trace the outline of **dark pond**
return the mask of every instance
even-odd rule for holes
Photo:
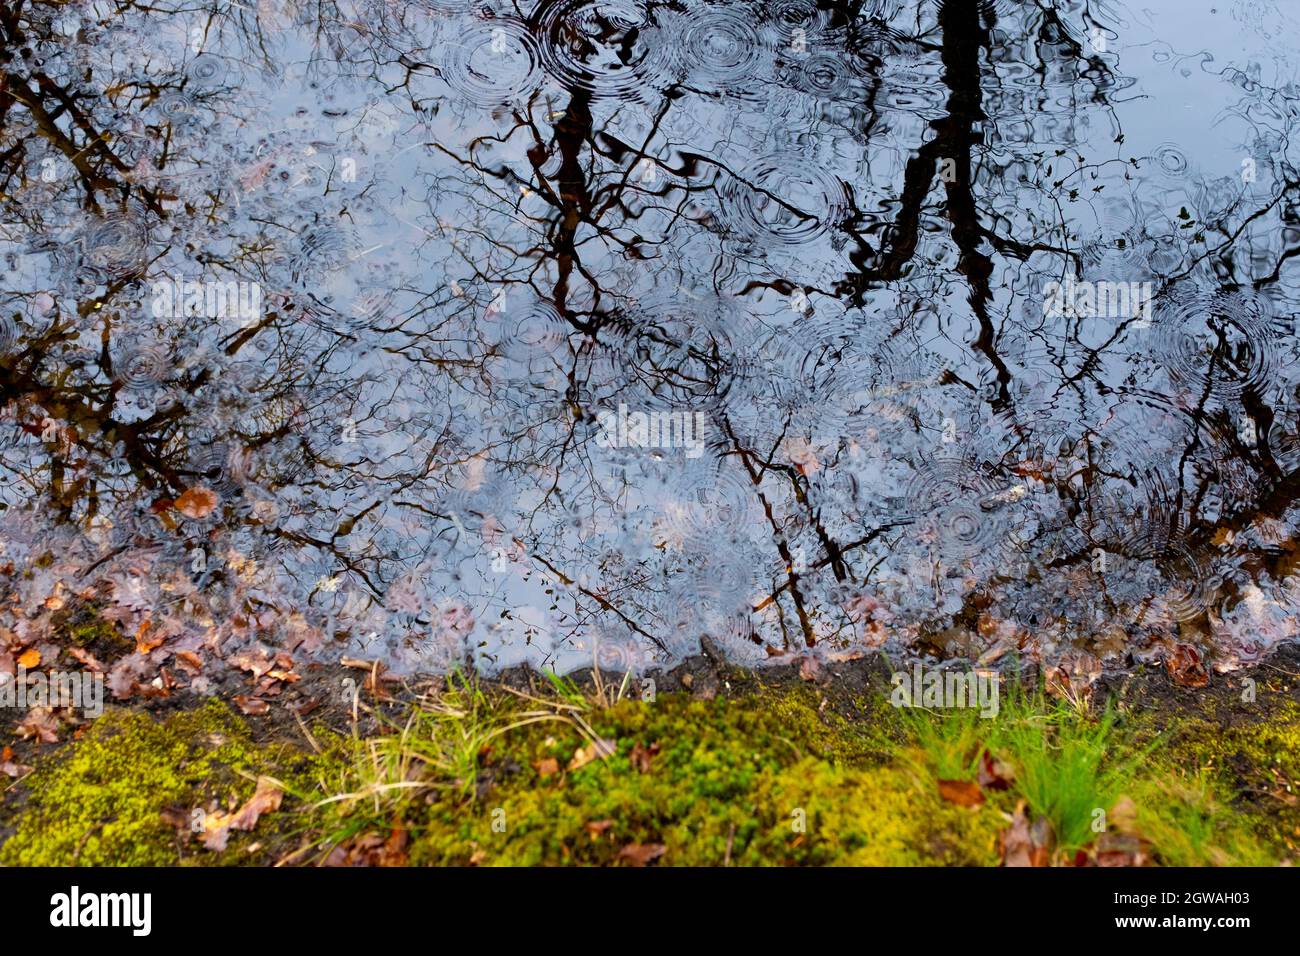
[[[206,660],[258,646],[382,660],[397,670],[440,670],[453,664],[639,667],[694,652],[706,633],[741,663],[788,655],[934,654],[991,662],[1012,653],[1089,672],[1175,658],[1183,668],[1230,670],[1296,635],[1295,501],[1300,488],[1300,376],[1295,329],[1300,262],[1298,7],[1268,0],[891,0],[424,2],[11,3],[1,9],[0,439],[3,626],[21,643],[40,642],[93,610],[146,639],[121,667],[147,678],[166,660]]]

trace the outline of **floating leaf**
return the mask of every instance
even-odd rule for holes
[[[219,500],[215,492],[203,487],[196,486],[184,492],[173,503],[175,509],[189,519],[198,520],[207,516],[216,508]]]

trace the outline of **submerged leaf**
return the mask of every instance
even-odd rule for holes
[[[204,518],[216,508],[219,500],[216,494],[207,488],[195,487],[186,491],[176,499],[173,504],[174,508],[187,518],[197,520]]]

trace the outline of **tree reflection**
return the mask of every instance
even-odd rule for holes
[[[0,13],[5,55],[0,107],[6,264],[0,383],[11,438],[4,450],[8,611],[19,629],[54,633],[75,607],[107,609],[127,630],[160,613],[167,641],[122,656],[123,688],[187,649],[223,658],[250,644],[377,656],[400,668],[596,659],[622,667],[693,652],[703,634],[743,661],[804,650],[853,656],[874,648],[1124,664],[1186,648],[1226,669],[1292,635],[1291,534],[1297,475],[1292,277],[1295,183],[1289,152],[1293,89],[1266,86],[1253,68],[1201,63],[1192,81],[1226,120],[1201,159],[1183,126],[1132,131],[1129,115],[1187,56],[1128,23],[1118,6],[932,2],[710,4],[548,0],[535,6],[365,3],[187,7],[10,3]],[[597,440],[601,413],[703,415],[707,451]],[[152,308],[161,283],[255,286],[257,314]],[[1078,288],[1152,287],[1152,309],[1045,308],[1050,283]]]

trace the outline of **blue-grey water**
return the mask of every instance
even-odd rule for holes
[[[0,651],[57,646],[70,623],[97,613],[140,642],[112,664],[118,685],[187,679],[247,653],[362,657],[404,671],[512,665],[642,667],[693,653],[707,634],[738,661],[921,653],[991,662],[1010,655],[1091,672],[1171,659],[1227,672],[1297,635],[1296,501],[1300,488],[1300,376],[1295,328],[1300,260],[1298,6],[1281,0],[732,2],[601,0],[158,4],[12,2],[0,18],[0,206],[0,403]]]

